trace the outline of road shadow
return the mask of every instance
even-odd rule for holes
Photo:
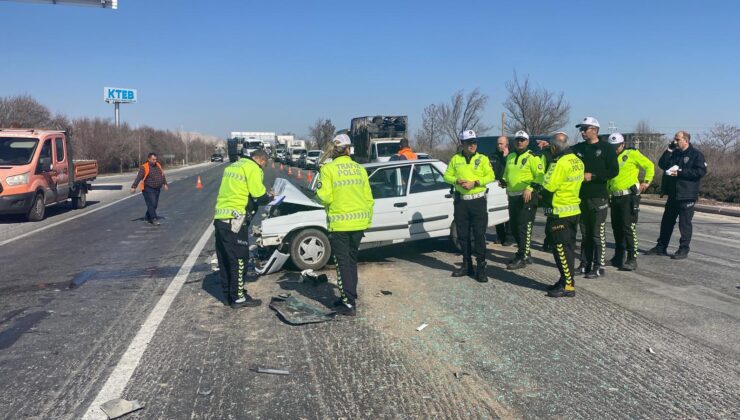
[[[114,184],[106,185],[94,184],[92,190],[103,190],[114,191],[123,190],[123,185],[118,185]]]
[[[319,303],[330,309],[333,307],[334,302],[338,299],[339,295],[337,291],[337,286],[331,283],[326,282],[322,283],[315,283],[311,281],[302,281],[302,277],[300,273],[286,272],[276,281],[281,289],[287,292],[299,294],[308,299]]]
[[[48,206],[45,210],[45,220],[51,218],[71,212],[79,211],[72,208],[71,202],[67,203],[59,203]],[[34,223],[36,222],[27,222],[24,214],[20,214],[16,215],[6,215],[0,216],[0,225],[5,224]],[[87,200],[85,208],[79,210],[84,211],[86,209],[94,206],[100,203],[100,201],[93,201]]]
[[[427,254],[435,252],[457,253],[457,251],[447,239],[434,238],[425,240],[416,241],[369,249],[360,252],[360,261],[367,263],[387,263],[391,262],[390,258],[395,258],[406,261],[411,262],[430,268],[446,271],[453,271],[456,267]]]
[[[213,272],[206,275],[202,280],[202,285],[201,283],[202,290],[209,294],[215,299],[223,304],[227,304],[227,300],[222,288],[220,276],[219,272]]]
[[[520,275],[515,271],[510,271],[501,267],[489,265],[486,270],[489,278],[492,279],[522,287],[543,291],[547,291],[549,284],[545,284],[524,276]]]

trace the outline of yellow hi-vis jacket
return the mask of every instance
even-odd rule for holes
[[[364,230],[371,226],[374,202],[366,170],[348,156],[340,156],[321,167],[319,180],[316,191],[317,196],[325,207],[327,214],[328,228],[330,232],[355,231]]]
[[[255,161],[250,158],[242,158],[225,168],[222,179],[216,203],[215,215],[214,219],[228,219],[235,218],[234,213],[241,215],[246,214],[250,198],[255,199],[265,196],[266,189],[263,183],[264,174],[262,169]]]
[[[638,178],[640,169],[645,170],[644,182],[649,184],[652,180],[654,176],[654,166],[653,162],[642,154],[639,150],[626,148],[618,155],[617,159],[619,166],[619,172],[617,176],[609,180],[607,186],[610,193],[618,191],[626,190],[639,182]]]
[[[544,177],[543,188],[553,194],[550,200],[544,200],[550,202],[545,204],[545,212],[548,216],[565,217],[581,214],[579,193],[584,177],[584,163],[573,153],[569,151],[564,154],[556,157],[549,167],[547,172]]]
[[[488,184],[494,181],[495,177],[493,169],[487,156],[477,152],[468,159],[460,152],[452,156],[444,175],[444,179],[447,183],[452,184],[457,192],[462,195],[470,195],[485,192]],[[457,180],[472,181],[477,181],[477,185],[468,190],[457,184]]]
[[[520,192],[526,189],[531,191],[534,189],[530,186],[533,182],[542,183],[544,175],[544,166],[541,158],[534,155],[529,149],[522,153],[512,152],[507,156],[503,178],[506,183],[507,192]]]

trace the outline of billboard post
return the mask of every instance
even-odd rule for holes
[[[114,103],[114,111],[116,128],[120,126],[120,103],[136,103],[138,100],[138,93],[136,89],[128,89],[112,87],[104,87],[104,101],[107,103]]]

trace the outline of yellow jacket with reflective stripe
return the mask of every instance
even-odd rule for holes
[[[649,184],[652,180],[654,176],[654,164],[638,150],[634,149],[625,149],[618,155],[617,159],[619,166],[619,172],[617,176],[608,181],[608,188],[609,192],[625,190],[638,183],[639,170],[643,169],[645,172],[644,182]]]
[[[468,195],[475,194],[486,191],[487,185],[495,180],[494,172],[487,156],[477,152],[468,159],[460,152],[452,156],[444,176],[444,180],[448,183],[454,185],[456,191],[463,195]],[[478,185],[468,190],[457,184],[457,180],[472,181],[478,181]]]
[[[584,163],[573,152],[566,152],[566,153],[554,159],[544,177],[543,188],[552,193],[551,214],[561,217],[566,217],[581,214],[579,193],[584,177]]]
[[[225,168],[222,179],[216,203],[215,215],[214,219],[229,219],[234,217],[233,214],[235,212],[241,215],[246,214],[250,196],[254,199],[266,195],[266,189],[263,183],[264,174],[262,168],[254,160],[247,158],[242,158]]]
[[[317,185],[316,194],[326,208],[329,232],[344,231],[357,231],[364,230],[370,227],[372,221],[374,200],[372,194],[366,170],[362,166],[351,160],[350,156],[341,156],[320,167],[320,179]]]
[[[541,183],[544,176],[544,166],[541,158],[534,155],[530,150],[526,150],[522,154],[518,154],[516,151],[511,153],[507,156],[503,178],[506,182],[507,191],[512,192],[519,192],[525,190],[533,190],[530,184],[534,182]]]

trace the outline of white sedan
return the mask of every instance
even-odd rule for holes
[[[375,201],[372,225],[366,232],[361,244],[362,249],[432,238],[449,237],[456,243],[456,234],[453,221],[453,196],[450,185],[442,179],[447,165],[439,160],[414,160],[363,164],[368,172],[371,189]],[[319,269],[327,265],[332,251],[328,236],[325,210],[318,200],[313,198],[312,190],[317,180],[305,193],[285,179],[278,178],[273,186],[276,196],[284,196],[284,200],[279,204],[267,207],[261,219],[254,222],[252,230],[262,254],[269,255],[268,260],[258,266],[257,271],[262,275],[280,270],[289,257],[298,269]],[[507,201],[506,192],[495,183],[488,184],[488,195],[489,227],[508,221]]]

